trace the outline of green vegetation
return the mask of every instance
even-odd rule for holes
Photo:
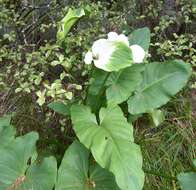
[[[77,189],[140,190],[163,190],[191,190],[196,188],[195,180],[195,144],[196,110],[195,97],[196,89],[195,85],[196,78],[195,19],[196,9],[193,2],[188,0],[146,1],[127,0],[103,1],[76,0],[72,1],[57,0],[39,1],[35,0],[31,1],[21,0],[14,1],[0,0],[0,116],[5,116],[0,119],[0,156],[0,190],[40,189],[47,190]],[[123,41],[104,42],[102,47],[96,55],[91,47],[96,40],[105,38],[110,31],[128,36],[129,45]],[[128,47],[137,44],[145,51],[145,57],[141,64],[136,64],[133,50]],[[93,55],[94,64],[88,65],[84,62],[86,51]],[[100,65],[103,54],[106,66]],[[111,49],[111,54],[107,54],[106,50]]]

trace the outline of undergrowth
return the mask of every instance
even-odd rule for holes
[[[164,15],[158,21],[158,16],[164,12],[160,4],[157,8],[152,1],[141,9],[142,5],[137,4],[135,0],[131,10],[135,10],[140,9],[141,12],[139,16],[137,11],[133,15],[129,12],[128,17],[126,13],[128,1],[123,6],[120,1],[116,1],[116,3],[110,4],[106,2],[100,3],[93,3],[94,7],[94,12],[89,15],[90,19],[86,18],[75,26],[67,38],[68,45],[67,48],[67,56],[74,52],[76,57],[72,56],[68,61],[75,66],[77,81],[82,87],[86,86],[86,79],[89,73],[88,67],[83,73],[81,72],[82,62],[81,52],[87,49],[91,40],[99,33],[104,33],[111,30],[117,31],[124,29],[126,33],[133,28],[143,25],[148,25],[154,33],[151,49],[151,59],[159,58],[160,60],[164,60],[168,58],[184,58],[192,63],[194,69],[196,59],[195,55],[194,32],[188,23],[196,24],[194,20],[195,8],[193,11],[191,6],[186,5],[187,1],[181,1],[177,13],[168,17]],[[144,187],[145,190],[175,190],[179,189],[176,176],[179,172],[189,170],[193,168],[192,159],[196,157],[195,141],[196,137],[195,129],[196,127],[195,89],[191,87],[194,83],[195,77],[193,76],[192,81],[186,89],[171,100],[172,101],[162,108],[166,118],[164,122],[157,127],[153,126],[149,118],[143,117],[135,121],[134,125],[136,141],[141,147],[144,160],[144,170],[146,174],[146,179]],[[40,107],[37,103],[37,98],[36,93],[39,89],[41,81],[37,86],[35,90],[19,93],[15,97],[15,91],[19,86],[12,85],[12,81],[3,81],[2,85],[6,90],[6,94],[1,91],[0,104],[0,115],[12,113],[13,117],[12,124],[17,128],[17,135],[22,135],[32,131],[37,131],[40,135],[40,139],[38,143],[38,150],[43,156],[48,155],[55,155],[59,163],[63,156],[65,150],[73,141],[74,137],[74,133],[71,127],[71,121],[52,111],[45,105]],[[74,96],[83,96],[83,92],[77,91],[74,86]],[[1,57],[0,64],[5,63],[5,52],[3,52]],[[174,36],[169,36],[168,33],[177,33],[179,37],[177,41]],[[182,20],[175,22],[175,18],[180,14]],[[46,98],[46,103],[51,102],[52,97]],[[73,1],[72,5],[77,5],[79,1]],[[4,36],[3,44],[9,36]],[[79,65],[74,65],[76,60],[79,60]],[[179,45],[185,47],[180,50],[178,49]],[[33,41],[37,37],[35,30]],[[157,15],[156,19],[152,20],[153,15]],[[43,65],[43,72],[48,65]],[[75,84],[75,79],[68,82]],[[160,43],[154,43],[158,38]],[[86,41],[88,35],[92,37]],[[57,79],[60,73],[57,70]],[[159,35],[160,30],[165,31]],[[52,61],[46,60],[46,64]],[[153,9],[152,16],[150,7]],[[53,68],[48,72],[56,70]],[[177,22],[177,32],[175,28]],[[11,52],[6,52],[9,56]],[[157,1],[158,4],[163,1]],[[62,16],[58,15],[56,19]],[[11,66],[14,63],[13,58]],[[10,72],[6,73],[7,77]],[[97,14],[99,19],[95,17]],[[5,68],[1,64],[1,68]],[[37,68],[33,68],[37,72]],[[166,56],[159,56],[163,54]],[[13,70],[16,71],[14,66]]]

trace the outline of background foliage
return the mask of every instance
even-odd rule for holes
[[[65,148],[73,141],[74,133],[70,125],[70,119],[54,113],[47,107],[48,103],[55,101],[71,104],[80,97],[85,97],[85,91],[89,82],[90,69],[83,63],[83,52],[87,51],[93,41],[103,36],[110,31],[122,32],[129,34],[133,29],[148,26],[152,32],[149,56],[150,60],[163,61],[178,58],[191,63],[194,71],[196,65],[195,32],[196,23],[195,19],[196,9],[193,2],[188,0],[147,0],[117,0],[113,1],[67,0],[51,0],[43,1],[33,0],[29,1],[23,0],[12,1],[8,0],[0,0],[0,43],[1,47],[0,52],[0,114],[15,113],[12,121],[20,135],[35,130],[39,132],[40,138],[38,145],[38,150],[42,155],[54,154],[60,160],[64,153]],[[179,185],[176,181],[176,173],[193,168],[192,161],[195,156],[195,150],[193,146],[195,137],[196,114],[195,105],[195,72],[188,87],[168,104],[162,108],[166,119],[156,128],[152,122],[152,118],[146,115],[138,119],[129,117],[134,121],[136,142],[142,147],[145,164],[144,168],[147,174],[145,189],[178,189]],[[72,29],[68,34],[64,43],[65,51],[56,42],[57,23],[65,16],[69,7],[84,7],[85,15]]]

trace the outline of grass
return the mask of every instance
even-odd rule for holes
[[[144,190],[179,190],[179,185],[176,178],[177,174],[183,171],[187,171],[192,169],[192,159],[196,157],[195,146],[196,132],[195,134],[196,120],[193,105],[190,96],[190,90],[181,93],[161,109],[165,111],[166,119],[159,127],[153,128],[146,117],[142,118],[135,122],[135,135],[136,141],[141,147],[144,160],[143,168],[146,176],[145,181]],[[4,112],[14,111],[13,125],[17,127],[18,135],[21,135],[34,130],[39,132],[40,136],[40,140],[38,144],[39,152],[44,156],[52,154],[56,156],[58,161],[60,161],[64,153],[64,152],[71,142],[70,136],[74,135],[69,120],[65,121],[63,125],[58,122],[63,118],[53,113],[48,117],[46,117],[46,113],[50,113],[48,109],[39,109],[33,101],[31,96],[26,96],[16,97],[11,96],[2,98],[0,103],[4,106]],[[67,129],[67,133],[61,128]]]
[[[171,101],[168,105],[164,107],[166,114],[166,119],[159,127],[155,128],[150,128],[150,126],[140,124],[143,128],[138,129],[136,133],[137,140],[141,147],[144,159],[144,169],[146,173],[146,179],[145,183],[144,190],[179,190],[179,185],[176,178],[177,174],[181,172],[186,171],[193,169],[192,162],[193,158],[196,158],[196,154],[195,143],[196,135],[195,131],[196,123],[188,97],[183,96],[179,96]],[[136,125],[137,129],[140,127]]]

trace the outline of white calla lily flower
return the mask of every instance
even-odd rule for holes
[[[108,62],[109,64],[109,59],[110,59],[112,55],[115,50],[115,46],[114,43],[109,41],[105,39],[101,39],[94,42],[94,43],[92,47],[92,52],[95,58],[94,61],[95,66],[98,68],[102,69],[106,71],[110,71],[109,70],[107,67]]]
[[[112,32],[108,33],[107,37],[108,35],[108,40],[113,41],[115,41],[124,42],[128,47],[129,45],[128,37],[127,37],[123,34],[118,35],[116,32]]]
[[[145,53],[144,49],[140,46],[136,44],[135,44],[131,46],[130,47],[131,51],[132,49],[133,61],[136,63],[142,63],[145,57]]]
[[[94,42],[93,47],[92,45],[92,50],[87,52],[84,60],[86,64],[91,64],[93,60],[96,67],[109,72],[113,71],[117,71],[124,68],[131,66],[134,62],[137,63],[141,63],[143,60],[145,56],[145,52],[141,46],[137,45],[132,45],[130,48],[128,38],[123,34],[118,35],[118,34],[114,32],[111,32],[107,34],[108,38],[109,39],[100,39]]]

